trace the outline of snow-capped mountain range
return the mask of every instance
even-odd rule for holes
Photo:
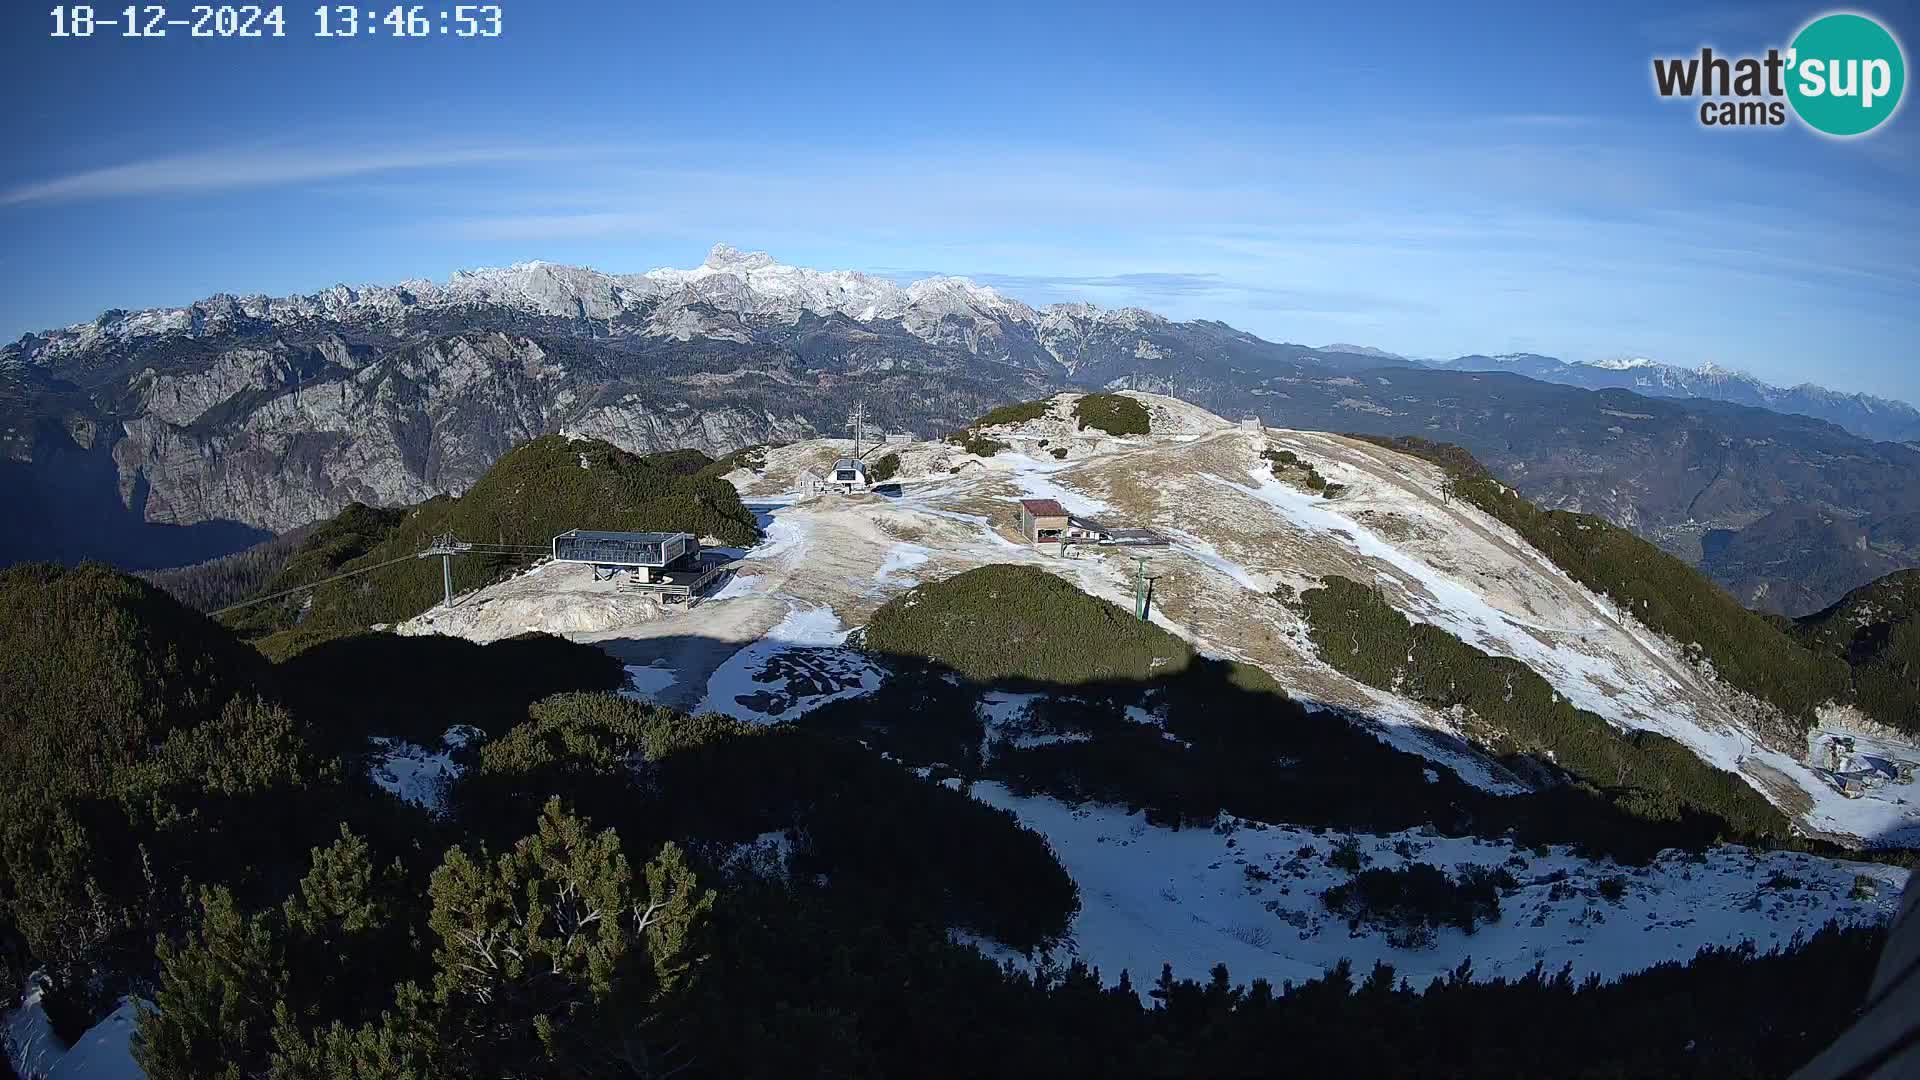
[[[1897,442],[1920,442],[1920,410],[1905,402],[1865,394],[1836,391],[1810,383],[1781,388],[1747,373],[1710,362],[1690,368],[1641,357],[1572,362],[1538,354],[1518,353],[1424,361],[1431,366],[1466,371],[1508,371],[1545,381],[1591,389],[1621,388],[1652,396],[1711,399],[1822,419],[1869,439]]]
[[[395,328],[475,308],[501,309],[532,317],[602,324],[606,332],[687,341],[697,338],[746,341],[768,324],[794,326],[804,315],[844,317],[861,324],[890,323],[931,344],[963,344],[976,354],[1019,351],[992,327],[1020,328],[1071,375],[1082,362],[1084,338],[1098,330],[1131,331],[1170,325],[1162,316],[1136,308],[1106,309],[1083,303],[1034,307],[963,277],[935,276],[901,284],[890,279],[849,270],[818,270],[779,263],[766,252],[745,252],[723,243],[715,246],[700,266],[622,275],[540,261],[454,272],[445,284],[419,278],[394,285],[346,286],[286,297],[217,295],[180,308],[106,312],[93,321],[26,337],[0,354],[0,359],[55,360],[63,356],[172,336],[211,337],[251,324],[285,327],[324,321]],[[1712,362],[1689,368],[1640,357],[1573,362],[1529,352],[1419,361],[1430,366],[1462,371],[1506,370],[1548,382],[1591,389],[1622,388],[1655,396],[1719,400],[1824,419],[1864,437],[1895,442],[1920,441],[1920,411],[1905,402],[1804,384],[1784,388]],[[1403,356],[1365,345],[1337,343],[1299,352],[1409,364]],[[1136,347],[1147,355],[1163,346],[1143,339]]]
[[[695,338],[744,341],[769,324],[792,326],[805,315],[844,317],[859,323],[897,323],[910,334],[931,342],[948,340],[943,321],[977,327],[1003,323],[1026,328],[1071,371],[1078,352],[1073,343],[1096,325],[1127,330],[1169,321],[1137,308],[1106,310],[1087,304],[1060,304],[1037,309],[965,278],[934,276],[904,284],[855,271],[810,269],[780,263],[764,252],[745,252],[720,243],[693,269],[660,268],[637,274],[616,274],[540,261],[454,272],[445,284],[417,278],[394,285],[337,286],[315,293],[283,297],[217,295],[180,308],[106,312],[93,321],[25,337],[6,352],[19,359],[50,361],[77,353],[172,336],[212,337],[254,324],[290,328],[321,321],[404,330],[408,324],[484,307],[532,317],[602,324],[606,332],[686,341]]]

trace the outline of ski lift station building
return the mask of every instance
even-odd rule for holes
[[[597,578],[602,570],[628,575],[620,590],[654,594],[667,603],[686,603],[717,579],[727,568],[731,560],[719,552],[702,552],[698,538],[688,533],[594,531],[573,529],[552,538],[552,558],[558,562],[584,563],[593,567]]]
[[[868,490],[871,485],[867,467],[863,461],[856,457],[849,456],[838,459],[832,470],[829,485],[848,493]]]

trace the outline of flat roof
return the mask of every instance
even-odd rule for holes
[[[1068,517],[1067,511],[1054,499],[1023,499],[1019,503],[1028,513],[1036,517]]]
[[[602,540],[656,544],[679,538],[694,539],[692,534],[681,532],[670,533],[664,532],[595,531],[574,529],[560,534],[555,538],[568,537],[585,540]]]

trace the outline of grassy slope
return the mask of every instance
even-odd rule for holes
[[[1461,448],[1413,437],[1390,437],[1354,436],[1436,463],[1447,472],[1454,494],[1505,523],[1584,586],[1608,596],[1645,625],[1673,639],[1709,663],[1724,681],[1772,704],[1802,723],[1810,723],[1818,705],[1851,697],[1846,667],[1840,660],[1804,649],[1764,616],[1748,610],[1690,566],[1629,532],[1593,515],[1543,510],[1501,483]]]

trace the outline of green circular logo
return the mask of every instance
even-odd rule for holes
[[[1824,15],[1804,27],[1792,42],[1789,53],[1788,97],[1795,111],[1806,124],[1830,136],[1855,136],[1871,131],[1895,113],[1904,90],[1904,56],[1893,35],[1871,18],[1849,12]]]

